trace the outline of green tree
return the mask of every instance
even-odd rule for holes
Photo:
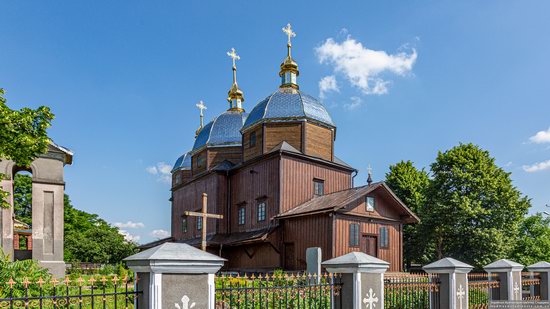
[[[439,152],[435,162],[431,165],[432,179],[428,194],[428,199],[423,219],[422,217],[426,239],[430,237],[435,247],[436,259],[448,256],[467,262],[475,266],[480,267],[500,258],[508,257],[514,247],[519,227],[530,206],[530,200],[524,196],[513,186],[509,173],[498,167],[488,152],[473,144],[461,144],[445,152]]]
[[[512,258],[519,263],[526,265],[530,265],[542,261],[550,261],[550,218],[546,218],[539,214],[538,214],[524,218],[519,228],[519,236],[512,254]]]
[[[64,201],[64,249],[65,261],[70,262],[89,262],[115,264],[121,262],[122,259],[136,252],[136,243],[126,241],[117,228],[112,226],[95,214],[91,214],[74,208],[67,194],[65,194]],[[30,176],[19,174],[15,176],[14,186],[17,197],[14,201],[14,206],[16,218],[24,222],[31,222],[32,188],[32,181]]]
[[[386,182],[389,186],[396,194],[412,211],[420,217],[424,216],[426,202],[427,200],[427,191],[430,184],[430,180],[428,174],[424,169],[418,170],[411,161],[402,161],[389,167],[390,171],[386,175]],[[429,249],[422,230],[423,226],[420,224],[405,225],[403,231],[404,253],[404,263],[409,266],[413,263],[424,263],[428,261],[429,257]]]
[[[7,100],[4,98],[5,90],[0,88],[0,158],[14,160],[18,165],[26,167],[39,155],[46,152],[50,141],[47,135],[47,130],[50,126],[54,116],[48,107],[42,106],[36,109],[24,108],[17,110],[10,109],[7,105]],[[9,195],[6,191],[0,190],[0,206],[5,208],[10,206],[4,199]],[[6,175],[0,174],[0,180]]]

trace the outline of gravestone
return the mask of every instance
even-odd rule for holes
[[[307,248],[306,251],[306,261],[307,267],[306,269],[307,273],[313,276],[315,282],[317,285],[320,281],[321,277],[321,271],[322,253],[321,248],[317,247],[313,247],[311,248]]]

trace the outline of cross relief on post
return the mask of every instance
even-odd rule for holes
[[[457,297],[459,301],[459,309],[462,309],[463,307],[463,301],[465,297],[466,293],[466,292],[463,287],[462,284],[460,284],[457,293]]]
[[[207,243],[206,239],[207,231],[207,220],[208,218],[217,219],[223,219],[223,215],[213,214],[211,214],[207,213],[207,194],[203,192],[202,197],[202,212],[185,211],[184,214],[185,216],[200,217],[202,221],[202,226],[201,249],[206,252]]]
[[[367,309],[374,309],[376,306],[376,302],[377,304],[379,300],[375,293],[374,293],[372,288],[369,288],[369,292],[366,296],[368,297],[363,298],[363,302],[366,306]]]
[[[516,300],[521,300],[519,296],[519,293],[520,289],[519,285],[517,281],[515,281],[514,284],[514,288],[513,288],[515,299]]]

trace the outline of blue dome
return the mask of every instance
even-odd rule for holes
[[[272,119],[281,121],[282,120],[311,119],[332,127],[336,127],[323,104],[313,97],[293,88],[281,88],[259,103],[254,108],[250,113],[243,127],[245,129],[257,123]]]
[[[242,142],[242,137],[240,131],[247,117],[247,114],[243,112],[233,111],[230,110],[223,113],[207,124],[202,128],[194,143],[193,151],[195,151],[206,146],[223,146],[232,145],[239,146]]]
[[[171,172],[173,173],[174,172],[178,170],[191,170],[192,165],[191,164],[191,154],[192,153],[188,152],[184,154],[177,159]]]

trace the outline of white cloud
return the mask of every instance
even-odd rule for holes
[[[344,105],[345,108],[349,110],[353,110],[359,107],[363,104],[363,100],[360,97],[354,96],[350,98],[351,102]]]
[[[545,143],[550,143],[550,128],[546,131],[541,131],[537,132],[534,136],[530,137],[529,140],[534,143],[540,144]]]
[[[407,51],[402,51],[392,55],[385,52],[369,49],[363,46],[362,44],[349,36],[342,43],[336,42],[333,38],[329,38],[320,46],[316,48],[317,57],[320,63],[334,65],[333,71],[344,75],[352,85],[358,88],[365,94],[377,94],[379,95],[387,93],[390,82],[381,78],[380,75],[384,73],[392,73],[402,76],[409,74],[412,70],[417,58],[417,53],[415,49],[404,46]]]
[[[550,169],[550,160],[546,160],[548,161],[539,162],[531,165],[525,165],[522,167],[525,172],[531,173],[545,170]]]
[[[337,92],[339,92],[339,88],[337,84],[336,79],[334,75],[330,75],[322,78],[319,82],[319,98],[324,99],[326,94],[332,91]]]
[[[169,165],[164,162],[159,162],[154,166],[150,166],[145,169],[149,174],[153,175],[157,175],[157,181],[163,182],[166,183],[170,183],[171,181],[171,174],[172,166]]]
[[[169,237],[170,236],[170,232],[167,231],[162,229],[156,229],[158,230],[154,230],[149,234],[152,236],[160,239]]]
[[[119,230],[119,233],[124,236],[124,238],[128,241],[132,242],[136,242],[136,243],[140,240],[140,236],[138,235],[133,235],[128,232],[124,230]]]
[[[128,221],[125,223],[119,222],[115,222],[113,225],[118,228],[142,228],[146,226],[143,223],[139,222]]]

